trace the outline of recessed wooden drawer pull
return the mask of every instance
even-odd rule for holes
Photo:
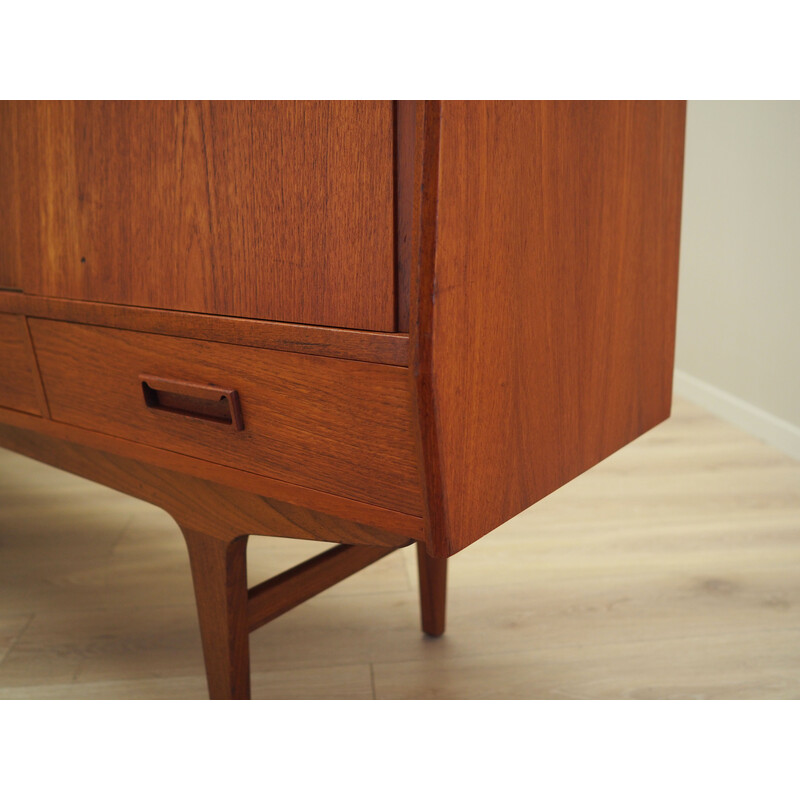
[[[243,430],[243,420],[237,391],[216,386],[162,378],[142,373],[139,377],[146,406],[157,411],[163,411],[231,426],[232,430]]]

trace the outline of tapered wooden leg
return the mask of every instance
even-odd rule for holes
[[[210,699],[250,699],[249,633],[247,611],[246,536],[226,541],[182,527],[189,553],[202,640]]]
[[[428,556],[424,543],[418,543],[417,548],[422,630],[430,636],[441,636],[445,629],[447,559]]]

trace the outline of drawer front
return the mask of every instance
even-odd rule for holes
[[[52,419],[406,513],[420,515],[421,503],[411,424],[410,387],[406,368],[31,318],[30,327]],[[208,386],[220,387],[219,397],[211,398]]]
[[[0,313],[0,406],[37,415],[41,413],[38,398],[36,368],[28,340],[24,317],[17,315]]]

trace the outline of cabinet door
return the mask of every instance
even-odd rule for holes
[[[370,330],[394,329],[393,184],[393,115],[391,102],[225,102],[34,102],[18,104],[3,116],[3,151],[13,151],[3,165],[1,179],[19,187],[19,229],[0,232],[7,238],[18,237],[18,244],[2,246],[20,262],[5,268],[9,274],[20,274],[25,291],[48,296]]]

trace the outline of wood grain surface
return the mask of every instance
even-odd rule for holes
[[[431,637],[440,637],[445,632],[446,622],[447,571],[448,559],[429,556],[425,543],[417,543],[417,562],[419,581],[421,621],[422,630]]]
[[[252,587],[248,591],[248,629],[252,631],[270,622],[281,615],[393,552],[395,548],[342,544],[317,555],[298,565]]]
[[[0,187],[0,210],[9,212],[0,225],[0,283],[19,284],[31,294],[367,330],[394,330],[395,307],[394,288],[393,106],[391,102],[43,102],[3,103]]]
[[[0,101],[0,288],[21,288],[22,283],[20,249],[21,224],[20,211],[20,189],[18,181],[18,137],[17,104]]]
[[[413,264],[417,256],[414,237],[415,217],[419,209],[422,145],[421,129],[423,105],[421,101],[407,101],[395,101],[395,181],[396,267],[396,283],[397,331],[408,332],[410,322],[410,287]]]
[[[429,535],[435,555],[455,553],[669,416],[673,362],[685,109],[683,102],[431,102],[426,104],[426,148],[419,277],[412,315],[412,353],[425,473]]]
[[[250,677],[247,576],[246,553],[247,537],[239,537],[229,540],[218,539],[195,531],[187,527],[182,527],[189,554],[210,699],[214,700],[251,699]]]
[[[407,537],[296,505],[174,471],[168,468],[101,451],[33,431],[0,424],[0,446],[97,482],[162,508],[184,528],[226,540],[240,536],[256,535],[285,537],[338,543],[369,544],[392,547],[407,544]]]
[[[378,363],[408,366],[409,336],[403,333],[389,333],[325,327],[156,309],[149,309],[115,304],[47,298],[15,291],[0,291],[0,313],[5,312],[49,319],[75,322],[236,344]]]
[[[284,506],[305,508],[339,519],[347,520],[406,538],[425,539],[421,516],[414,516],[268,477],[145,444],[0,407],[0,425],[6,426],[8,431],[18,428],[20,437],[27,432],[88,448],[90,452],[98,451],[140,462],[144,471],[156,467],[250,494],[273,499]],[[55,443],[51,449],[39,448],[38,452],[49,454],[58,452]]]
[[[54,420],[163,448],[410,514],[420,511],[419,482],[411,428],[408,370],[395,367],[125,331],[44,320],[32,319],[30,325],[51,413]],[[233,433],[227,425],[157,412],[145,406],[139,376],[143,373],[201,384],[213,384],[238,390],[245,430]]]
[[[23,316],[0,313],[0,405],[32,414],[42,414],[42,409],[38,374],[25,320]]]

